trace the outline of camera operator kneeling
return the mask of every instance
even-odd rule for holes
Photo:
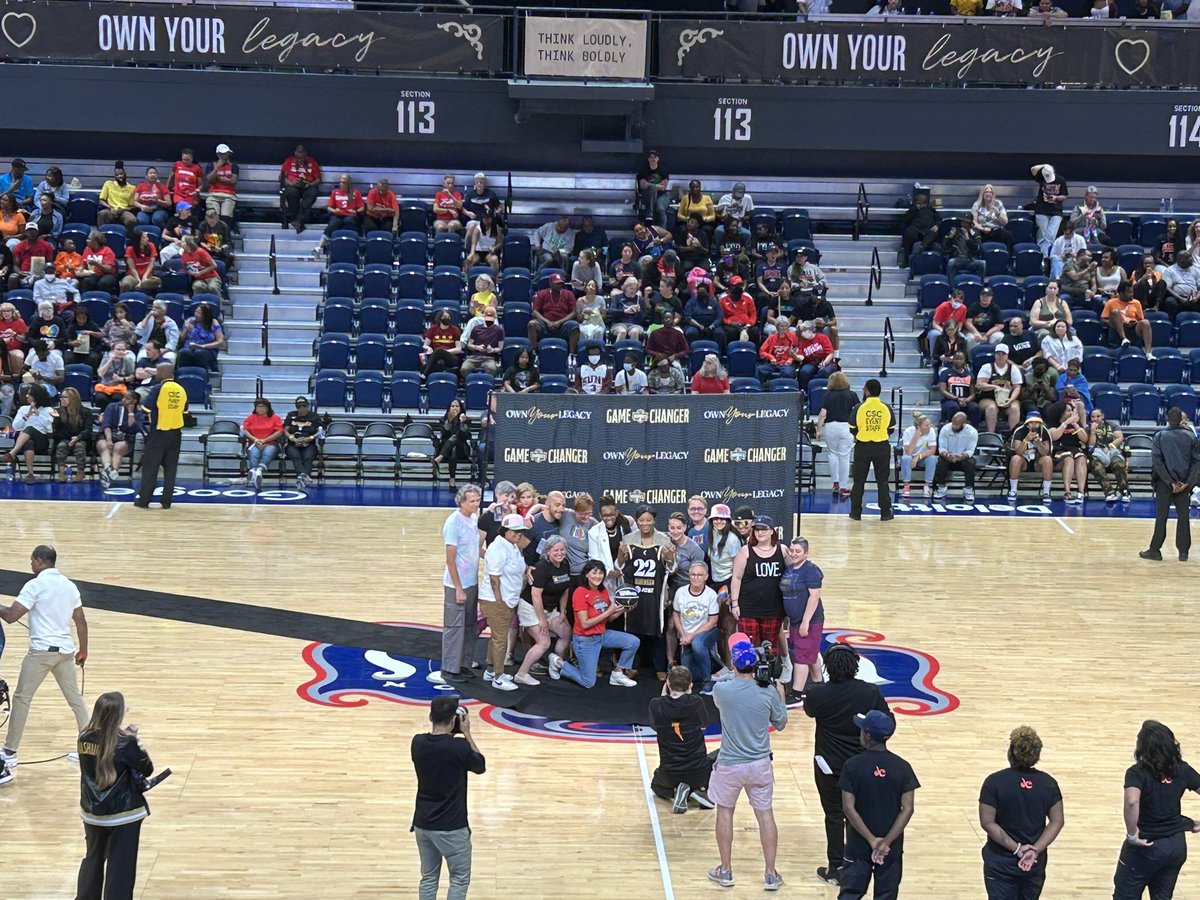
[[[76,900],[121,900],[132,897],[135,882],[141,823],[150,813],[143,795],[143,780],[153,773],[154,767],[137,736],[137,726],[121,727],[126,712],[123,694],[109,691],[96,699],[91,719],[78,737],[78,752],[81,775],[81,815],[84,825],[87,851],[79,869]]]
[[[745,789],[758,823],[765,864],[764,890],[775,891],[784,883],[775,866],[778,835],[772,807],[774,778],[769,733],[772,726],[779,732],[787,726],[788,713],[784,698],[784,685],[778,680],[782,662],[772,654],[769,643],[756,649],[745,633],[737,632],[729,638],[729,650],[736,673],[734,678],[715,683],[712,696],[721,716],[722,741],[709,782],[709,797],[717,806],[716,835],[720,857],[720,865],[708,871],[709,879],[723,886],[734,886],[731,864],[734,810],[741,791]]]

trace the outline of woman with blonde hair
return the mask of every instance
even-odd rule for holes
[[[932,495],[932,485],[938,459],[937,434],[932,428],[930,418],[919,412],[913,414],[913,424],[906,428],[902,436],[902,453],[900,461],[902,489],[901,496],[908,497],[911,493],[911,480],[914,467],[921,466],[925,469],[925,484],[922,496],[927,498]]]
[[[847,376],[839,371],[830,375],[816,425],[816,440],[824,436],[829,456],[829,464],[832,492],[844,499],[850,496],[850,468],[854,442],[850,429],[851,416],[859,401],[858,396],[851,390]]]
[[[487,274],[480,274],[475,280],[475,292],[471,295],[469,305],[469,312],[472,317],[483,316],[486,308],[499,306],[498,299],[495,293],[495,280]]]
[[[79,391],[71,386],[61,392],[59,406],[51,412],[54,422],[55,449],[54,453],[56,480],[61,483],[67,481],[66,462],[69,455],[74,455],[75,461],[74,482],[83,482],[94,419],[91,409],[83,405]]]
[[[1008,217],[1004,204],[997,198],[994,187],[987,183],[981,189],[971,209],[973,221],[981,242],[1003,242],[1011,255],[1013,244],[1012,234],[1007,230]]]
[[[122,693],[107,692],[97,697],[91,719],[79,735],[77,746],[81,779],[81,818],[84,824],[87,851],[79,869],[76,892],[79,900],[124,900],[132,897],[135,882],[141,823],[150,814],[139,782],[154,772],[154,765],[139,741],[137,725],[121,726],[127,712]]]

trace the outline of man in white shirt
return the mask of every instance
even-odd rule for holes
[[[1065,260],[1068,254],[1076,255],[1081,251],[1087,249],[1087,241],[1075,232],[1075,226],[1071,220],[1066,220],[1063,225],[1063,231],[1054,241],[1051,246],[1050,256],[1051,268],[1051,277],[1056,279],[1061,276]]]
[[[33,299],[35,303],[49,302],[54,305],[55,310],[63,309],[67,304],[79,301],[80,295],[75,280],[59,278],[52,263],[46,267],[43,277],[37,280],[33,286]]]
[[[22,663],[16,689],[13,695],[8,731],[0,755],[0,778],[4,769],[17,766],[17,753],[23,734],[33,696],[48,674],[53,674],[77,721],[78,730],[82,730],[89,721],[88,711],[77,685],[74,665],[83,666],[88,654],[88,628],[78,588],[55,568],[57,556],[53,546],[39,545],[31,553],[31,568],[36,577],[27,582],[11,607],[0,605],[0,620],[11,625],[29,613],[29,650]],[[77,650],[70,631],[72,620],[78,629],[79,646]]]
[[[478,531],[478,514],[482,493],[478,485],[468,484],[458,488],[456,497],[457,509],[446,519],[442,532],[446,563],[443,579],[444,595],[441,669],[439,673],[431,673],[426,679],[434,683],[460,683],[475,676],[470,669],[476,636],[475,627],[477,613],[480,542]]]

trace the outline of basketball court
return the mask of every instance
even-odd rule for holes
[[[122,690],[154,762],[175,772],[149,795],[152,814],[143,830],[137,895],[144,898],[414,898],[419,872],[410,824],[415,786],[407,749],[412,732],[425,729],[430,684],[400,657],[352,649],[369,623],[402,623],[416,646],[434,646],[441,615],[441,525],[449,509],[180,502],[168,514],[107,500],[68,502],[12,501],[0,505],[11,535],[0,555],[6,594],[13,595],[27,575],[29,550],[40,542],[56,545],[61,571],[81,584],[91,632],[85,691],[89,706],[103,690]],[[1059,779],[1065,796],[1066,828],[1050,852],[1048,898],[1095,898],[1108,894],[1122,832],[1122,779],[1141,719],[1158,717],[1174,729],[1189,760],[1200,760],[1200,726],[1195,719],[1198,565],[1138,560],[1152,524],[1144,517],[901,515],[892,523],[806,513],[801,528],[825,574],[826,627],[861,645],[901,715],[891,749],[910,760],[922,782],[906,843],[904,895],[919,898],[982,898],[977,792],[984,775],[1004,765],[1009,729],[1032,724],[1045,740],[1043,767]],[[679,817],[646,792],[657,755],[652,734],[545,721],[474,704],[473,729],[489,767],[471,781],[475,898],[548,897],[581,893],[604,898],[760,896],[762,868],[752,814],[739,807],[733,856],[738,887],[724,890],[704,878],[716,858],[712,813],[694,809]],[[0,790],[5,856],[2,895],[17,900],[71,897],[84,839],[77,814],[79,770],[68,761],[26,765],[73,749],[73,719],[51,680],[35,698],[14,782]],[[812,723],[797,709],[787,730],[774,737],[779,863],[787,897],[835,897],[812,873],[824,860],[822,823],[811,773]],[[27,632],[11,625],[0,674],[14,687]],[[1185,866],[1177,897],[1200,896],[1200,866]]]

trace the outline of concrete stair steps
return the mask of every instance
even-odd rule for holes
[[[226,354],[222,361],[222,379],[245,374],[247,369],[276,377],[307,377],[313,370],[314,360],[310,350],[307,354],[301,356],[287,357],[272,355],[272,366],[262,366],[262,355],[236,355]],[[223,383],[221,387],[228,387]]]
[[[268,319],[272,335],[280,325],[315,323],[315,300],[308,303],[288,302],[270,302],[265,298],[253,300],[238,298],[233,301],[232,318],[249,324],[254,323],[261,327],[263,302],[268,304]]]
[[[293,396],[307,392],[308,376],[290,375],[275,375],[271,373],[273,367],[253,369],[249,374],[231,373],[225,376],[224,390],[220,396],[228,392],[232,393],[243,392],[252,394],[255,390],[258,379],[262,378],[264,394],[272,398]],[[312,372],[311,364],[308,372]]]
[[[319,296],[323,290],[320,281],[319,272],[292,271],[285,268],[280,270],[277,276],[279,286],[281,290],[285,288],[307,289]],[[268,271],[248,271],[239,269],[239,282],[236,289],[240,290],[247,288],[258,287],[273,288],[275,280]]]

